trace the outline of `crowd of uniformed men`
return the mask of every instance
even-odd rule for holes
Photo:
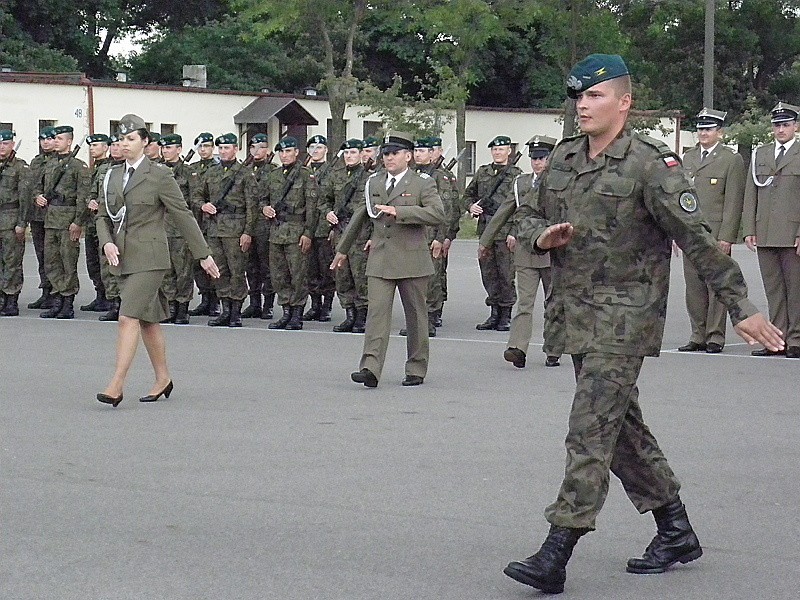
[[[284,136],[271,151],[266,134],[251,135],[247,160],[237,161],[238,139],[232,132],[216,137],[204,131],[195,138],[187,160],[197,153],[198,161],[186,161],[180,134],[153,134],[146,156],[171,169],[208,242],[222,275],[213,283],[192,257],[177,229],[166,222],[172,268],[162,283],[171,310],[166,323],[188,324],[190,316],[206,315],[210,326],[241,327],[243,318],[273,319],[275,299],[283,312],[268,325],[270,329],[300,330],[305,320],[330,321],[334,294],[345,311],[345,319],[333,331],[364,333],[367,313],[366,249],[373,225],[368,219],[348,253],[345,268],[329,269],[337,242],[357,207],[363,204],[366,180],[380,165],[378,138],[348,139],[331,158],[325,136],[316,135],[308,139],[304,164],[297,139]],[[15,156],[15,132],[0,130],[0,316],[18,316],[26,232],[29,225],[38,264],[41,296],[27,307],[41,310],[41,318],[73,319],[73,301],[79,288],[78,267],[81,234],[85,236],[86,266],[96,292],[94,300],[79,310],[100,312],[101,321],[116,321],[119,309],[119,289],[98,244],[95,221],[110,166],[124,162],[118,135],[94,134],[86,138],[92,165],[75,158],[72,126],[45,127],[39,134],[40,152],[29,164]],[[465,210],[478,220],[480,270],[490,314],[476,329],[511,331],[505,359],[524,368],[531,335],[531,310],[540,281],[545,292],[545,364],[556,367],[561,353],[557,316],[547,314],[550,282],[548,258],[529,254],[516,241],[515,209],[532,199],[556,139],[537,135],[527,142],[533,173],[525,174],[517,167],[510,137],[499,135],[489,142],[493,163],[481,166],[462,194],[443,157],[441,137],[425,137],[414,141],[414,168],[434,179],[447,216],[438,227],[427,227],[435,274],[429,280],[427,296],[430,335],[435,337],[447,296],[447,256]],[[772,110],[775,141],[754,151],[751,174],[747,175],[742,157],[721,144],[726,113],[704,109],[697,117],[699,145],[686,153],[685,166],[697,189],[699,204],[723,252],[729,253],[742,227],[748,248],[757,249],[772,319],[786,334],[786,357],[800,357],[800,204],[800,146],[794,144],[799,108],[781,102]],[[692,328],[690,340],[680,351],[722,352],[725,336],[725,311],[686,261],[685,268],[687,308]],[[189,310],[196,284],[202,301]],[[773,355],[768,349],[753,354]]]

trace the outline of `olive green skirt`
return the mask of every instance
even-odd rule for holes
[[[149,323],[158,323],[168,317],[168,300],[160,288],[167,270],[154,270],[119,276],[120,300],[120,315],[140,320]]]

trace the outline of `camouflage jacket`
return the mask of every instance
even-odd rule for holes
[[[27,227],[29,211],[32,198],[29,187],[30,183],[30,170],[27,163],[23,160],[16,157],[3,166],[5,161],[0,161],[0,220],[0,230],[11,230],[18,226],[23,228]]]
[[[457,201],[457,193],[446,171],[431,165],[418,165],[415,170],[420,173],[424,173],[434,179],[445,213],[445,220],[437,227],[428,227],[428,238],[429,243],[435,240],[441,242],[448,237],[451,225],[450,221],[452,217],[453,204]]]
[[[95,160],[90,168],[90,178],[89,193],[87,197],[87,206],[91,199],[99,203],[102,202],[103,181],[106,173],[112,162],[110,158]],[[89,210],[86,226],[90,228],[94,227],[94,224],[98,211]]]
[[[186,202],[187,207],[190,207],[193,188],[197,178],[192,168],[180,159],[175,163],[171,163],[163,162],[162,164],[171,169],[174,177]],[[182,236],[176,224],[168,212],[165,215],[165,229],[168,238],[181,238]]]
[[[452,171],[440,167],[448,177],[452,188],[451,211],[448,217],[449,226],[447,232],[446,239],[455,240],[460,229],[460,219],[465,211],[462,200],[457,178]]]
[[[30,221],[44,222],[46,213],[46,207],[40,207],[36,205],[34,201],[35,197],[34,193],[34,182],[41,180],[46,163],[55,156],[53,152],[40,152],[31,160],[29,178],[30,176],[30,187],[29,191],[31,195],[30,211],[28,217]]]
[[[270,221],[270,243],[284,244],[297,243],[301,236],[312,238],[317,226],[318,212],[317,214],[318,188],[311,170],[295,162],[290,168],[279,167],[269,172],[260,200],[260,207],[272,206],[278,215]],[[291,178],[291,185],[284,197],[284,189]]]
[[[64,161],[69,159],[69,154],[48,160],[43,168],[41,178],[32,180],[33,196],[42,195],[48,199],[48,204],[46,209],[45,228],[52,229],[66,229],[73,223],[80,226],[85,225],[89,218],[89,211],[87,205],[89,195],[91,178],[88,166],[81,159],[73,158],[65,165]],[[64,173],[55,189],[53,185],[63,169]]]
[[[210,202],[216,206],[218,212],[214,215],[203,214],[203,218],[208,224],[207,235],[211,237],[238,237],[244,234],[253,235],[258,217],[258,192],[256,180],[251,169],[237,160],[229,168],[220,163],[210,166],[199,180],[191,202],[194,209],[200,211],[203,204]],[[222,195],[233,177],[234,183],[223,199]]]
[[[359,165],[353,168],[349,168],[344,164],[333,169],[329,176],[325,178],[324,182],[320,189],[319,202],[320,208],[319,212],[320,218],[325,219],[327,214],[332,211],[339,217],[339,224],[334,228],[335,236],[338,239],[349,223],[354,213],[359,207],[364,206],[364,193],[366,182],[371,173]],[[356,244],[366,243],[372,232],[372,220],[368,219],[364,224],[360,233],[356,238]]]
[[[484,212],[478,218],[477,232],[480,237],[491,218],[499,208],[503,201],[512,191],[511,187],[516,176],[522,173],[520,169],[512,164],[507,167],[503,165],[488,164],[480,167],[464,192],[464,204],[467,208],[478,201]],[[495,239],[497,241],[505,241],[510,225],[501,229]],[[497,179],[502,176],[502,181],[493,193],[491,193],[497,184]]]
[[[256,179],[258,192],[257,197],[259,204],[265,188],[268,175],[273,169],[277,168],[274,164],[263,161],[255,161],[252,165],[252,170]],[[259,208],[255,228],[255,236],[261,237],[264,236],[269,237],[270,228],[268,220],[265,219]]]
[[[328,161],[321,163],[311,163],[310,168],[314,175],[319,190],[321,191],[326,183],[332,176],[334,171],[339,170],[341,162],[334,158],[333,162]],[[317,215],[317,225],[314,233],[314,237],[319,238],[327,238],[331,230],[331,224],[324,218],[328,211],[324,211],[320,205]]]
[[[565,139],[555,148],[537,191],[536,203],[519,206],[518,238],[529,250],[542,253],[534,243],[549,224],[568,222],[574,226],[574,236],[567,245],[550,250],[553,280],[552,301],[563,315],[566,353],[603,352],[636,356],[659,355],[666,314],[672,240],[676,241],[703,278],[727,308],[734,324],[758,312],[747,298],[747,288],[739,267],[731,258],[720,251],[697,207],[696,194],[678,159],[661,141],[625,131],[594,160],[588,159],[588,137],[580,136]]]

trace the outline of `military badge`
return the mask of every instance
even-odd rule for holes
[[[694,194],[690,192],[685,192],[680,195],[679,200],[679,204],[681,208],[685,211],[689,213],[695,212],[697,210],[698,206],[697,200]]]
[[[666,166],[670,168],[678,166],[680,164],[677,158],[676,158],[672,156],[666,156],[668,157],[663,157],[663,160]]]

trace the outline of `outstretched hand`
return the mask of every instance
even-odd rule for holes
[[[771,351],[775,352],[782,351],[784,347],[783,333],[760,313],[756,313],[735,325],[734,328],[738,335],[744,339],[748,344],[753,345],[759,343]]]
[[[561,247],[570,242],[574,234],[574,228],[571,223],[567,222],[549,226],[545,230],[536,240],[536,244],[540,249],[545,250]]]

